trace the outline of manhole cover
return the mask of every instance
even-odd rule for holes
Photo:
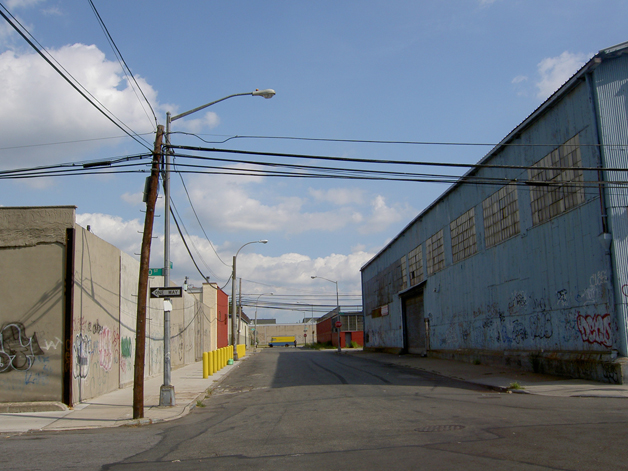
[[[418,432],[444,432],[460,430],[464,429],[465,427],[461,425],[432,425],[430,426],[421,427],[414,430]]]

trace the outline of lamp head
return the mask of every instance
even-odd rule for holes
[[[264,244],[268,243],[268,240],[261,240],[257,242]]]
[[[261,90],[257,89],[251,94],[254,96],[261,96],[267,99],[269,99],[273,97],[276,93],[273,89],[267,89]]]
[[[318,278],[315,276],[311,276],[312,279]]]

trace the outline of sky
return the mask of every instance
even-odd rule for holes
[[[281,323],[301,321],[305,317],[321,315],[336,304],[336,281],[343,311],[361,305],[360,269],[424,209],[445,191],[451,183],[330,178],[280,177],[251,172],[258,162],[459,175],[466,170],[320,160],[313,157],[473,164],[482,158],[599,50],[627,41],[628,2],[615,0],[454,0],[233,1],[89,0],[4,0],[3,5],[62,68],[136,137],[129,137],[56,72],[5,20],[0,18],[0,171],[49,165],[102,161],[150,153],[157,124],[165,125],[167,111],[175,115],[230,95],[271,88],[277,92],[272,99],[238,95],[172,123],[171,144],[248,152],[243,154],[175,150],[175,170],[171,176],[171,198],[200,271],[230,294],[231,259],[237,252],[237,270],[248,317],[274,318]],[[76,205],[78,223],[130,255],[139,254],[144,220],[142,194],[150,160],[146,158],[132,172],[1,180],[0,206]],[[172,282],[199,286],[203,282],[172,223],[171,243]],[[163,266],[163,195],[161,191],[151,255],[151,267]],[[134,77],[125,75],[116,54],[116,47]],[[250,152],[298,155],[302,158],[254,155]],[[189,164],[224,168],[193,172]],[[233,162],[189,159],[193,156],[237,160]],[[113,48],[95,14],[96,10],[113,41]]]

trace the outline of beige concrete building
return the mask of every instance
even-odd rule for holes
[[[0,207],[0,299],[4,300],[0,314],[0,402],[39,401],[58,401],[70,405],[131,384],[133,379],[139,262],[77,224],[74,205],[51,207]],[[215,324],[216,320],[215,296],[208,289],[206,299],[201,299],[184,292],[182,298],[174,298],[171,319],[171,359],[173,368],[201,360],[202,353],[216,348]],[[149,300],[147,315],[145,377],[160,375],[163,367],[163,300]],[[163,277],[150,277],[149,287],[163,286]]]

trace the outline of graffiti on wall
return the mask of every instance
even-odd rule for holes
[[[26,330],[23,324],[19,322],[13,322],[5,325],[0,332],[0,374],[14,370],[23,371],[29,371],[35,360],[35,356],[45,355],[39,344],[35,332],[30,338],[26,334]]]
[[[86,334],[76,334],[75,341],[73,346],[74,358],[74,363],[73,374],[75,378],[86,379],[89,373],[91,356],[94,352],[91,338]]]
[[[110,371],[113,365],[114,360],[113,343],[113,337],[111,331],[108,327],[102,327],[99,334],[98,352],[99,354],[99,363],[100,367],[106,371]]]
[[[494,302],[442,316],[448,320],[440,324],[432,324],[433,344],[443,348],[523,348],[578,349],[582,342],[593,347],[612,348],[616,329],[612,316],[608,310],[609,298],[612,294],[608,273],[600,270],[585,279],[584,288],[551,290],[549,296],[544,293],[535,294],[520,290],[511,291],[505,303]],[[621,292],[628,295],[628,284]]]
[[[612,347],[612,335],[611,318],[610,314],[598,315],[582,315],[578,312],[577,321],[577,326],[583,341],[592,344],[598,344],[607,347]]]

